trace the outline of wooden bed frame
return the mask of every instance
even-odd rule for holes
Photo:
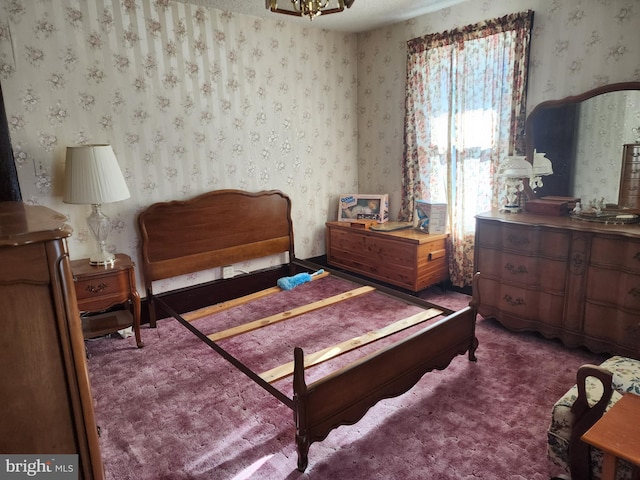
[[[153,294],[153,282],[207,269],[278,254],[289,254],[285,267],[287,272],[313,271],[315,265],[295,258],[290,198],[278,191],[248,192],[237,190],[220,190],[203,194],[190,200],[157,203],[144,210],[138,217],[141,240],[142,267],[152,327],[156,327],[156,303],[239,369],[294,411],[299,472],[307,469],[310,444],[325,439],[333,428],[356,423],[380,400],[401,395],[413,387],[426,372],[445,369],[454,358],[467,352],[469,360],[474,361],[478,342],[475,336],[476,298],[466,307],[456,312],[440,308],[441,318],[408,337],[344,367],[308,385],[305,380],[305,357],[301,348],[294,348],[293,385],[293,398],[287,396],[222,348],[216,342],[193,326],[190,321],[163,300],[163,295]],[[436,306],[410,296],[394,292],[397,296],[427,308]],[[392,292],[384,287],[376,285],[381,291]],[[219,285],[230,280],[215,280]]]

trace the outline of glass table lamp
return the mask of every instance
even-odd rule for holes
[[[74,147],[66,147],[65,183],[63,201],[70,204],[83,204],[92,205],[92,211],[87,220],[90,229],[97,243],[97,251],[90,258],[90,264],[95,265],[113,265],[116,256],[107,251],[106,242],[111,226],[109,217],[102,212],[101,207],[102,203],[110,203],[119,201],[129,198],[130,194],[111,145],[83,145]]]
[[[547,158],[545,153],[537,152],[534,148],[533,163],[533,174],[530,181],[531,188],[534,190],[543,186],[543,182],[542,177],[554,174],[551,161]]]
[[[519,200],[519,195],[524,189],[523,179],[530,179],[533,175],[533,169],[531,164],[527,161],[526,156],[508,156],[503,161],[498,171],[498,176],[505,178],[506,198],[506,204],[501,207],[500,212],[517,213],[522,211]]]

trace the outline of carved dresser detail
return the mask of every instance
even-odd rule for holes
[[[481,273],[478,287],[480,295],[479,313],[486,318],[494,318],[508,328],[519,331],[536,331],[548,338],[558,338],[569,347],[584,346],[595,352],[617,354],[640,359],[640,225],[605,225],[581,221],[566,217],[491,212],[476,216],[475,270]]]

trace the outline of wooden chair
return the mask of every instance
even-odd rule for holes
[[[556,464],[563,467],[571,476],[558,475],[552,479],[588,480],[600,478],[602,454],[599,450],[590,448],[580,437],[614,404],[626,393],[640,394],[640,361],[624,357],[616,356],[607,360],[600,365],[582,365],[577,372],[576,384],[554,404],[551,423],[548,432],[548,456]],[[629,463],[621,461],[618,478],[640,480],[640,475],[637,468],[633,468]]]

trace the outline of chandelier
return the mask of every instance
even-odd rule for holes
[[[302,17],[307,16],[311,21],[316,16],[329,14],[343,11],[345,7],[350,8],[353,4],[355,0],[279,0],[266,0],[266,8],[273,12]],[[279,7],[278,3],[285,4]]]

